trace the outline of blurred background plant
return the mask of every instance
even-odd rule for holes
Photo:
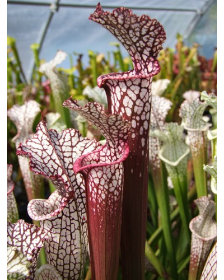
[[[95,128],[80,117],[69,112],[67,108],[62,108],[62,102],[70,96],[84,104],[90,101],[96,101],[106,106],[106,93],[97,87],[97,79],[100,75],[115,72],[124,72],[132,69],[132,63],[130,57],[123,57],[118,43],[111,43],[116,50],[105,54],[88,51],[89,65],[85,66],[83,62],[83,54],[69,53],[70,68],[56,67],[61,61],[55,57],[49,64],[39,59],[39,44],[31,44],[35,62],[31,80],[27,81],[21,63],[14,38],[8,37],[7,45],[7,110],[11,109],[15,105],[22,106],[27,100],[34,100],[39,103],[41,112],[36,115],[33,124],[33,133],[42,117],[46,118],[49,128],[60,130],[72,127],[78,128],[83,135],[98,140],[104,139]],[[160,171],[162,175],[161,190],[164,194],[163,198],[158,195],[159,190],[154,184],[153,171],[149,171],[149,207],[147,227],[146,260],[146,279],[155,279],[155,276],[161,277],[170,272],[169,256],[173,248],[176,253],[173,259],[180,279],[187,279],[190,256],[190,232],[186,225],[190,219],[197,215],[198,211],[193,202],[197,196],[192,157],[187,155],[186,170],[184,170],[185,186],[184,195],[179,192],[174,173],[169,174],[170,170],[160,157],[161,167]],[[190,47],[184,45],[182,36],[178,34],[177,38],[176,49],[167,48],[161,51],[158,58],[161,68],[160,73],[153,77],[152,95],[158,95],[171,101],[170,108],[165,118],[166,123],[176,123],[180,126],[182,120],[179,114],[181,104],[186,98],[183,94],[190,91],[193,102],[193,92],[197,92],[196,97],[200,97],[200,92],[212,93],[215,99],[217,95],[217,53],[215,49],[213,58],[208,60],[204,57],[199,55],[197,43]],[[18,207],[19,217],[28,222],[32,222],[27,213],[27,205],[28,201],[24,183],[17,156],[15,144],[12,140],[17,133],[17,129],[12,120],[8,117],[7,128],[7,163],[13,165],[12,180],[15,184],[14,192]],[[207,155],[199,162],[203,165],[212,165],[212,161],[217,155],[214,146],[217,137],[216,133],[210,141],[206,140],[202,148]],[[217,107],[206,101],[206,97],[204,93],[204,105],[203,116],[207,116],[207,120],[210,124],[211,128],[208,133],[216,131],[217,126],[216,117]],[[205,176],[209,196],[216,201],[216,195],[211,190],[211,176],[208,171]],[[44,179],[44,195],[46,199],[55,188],[49,181]],[[160,213],[167,211],[167,224],[164,228]],[[174,163],[172,168],[176,173],[180,172]],[[90,279],[90,272],[86,271],[86,279]],[[160,146],[165,145],[166,141],[161,141]],[[171,247],[167,247],[167,240],[169,240]],[[187,134],[186,127],[182,136]],[[185,226],[181,229],[182,222]],[[57,113],[53,117],[52,113]]]

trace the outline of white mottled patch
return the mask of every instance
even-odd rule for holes
[[[109,190],[110,192],[114,192],[115,188],[116,187],[110,187]]]
[[[147,55],[143,54],[142,56],[144,61],[147,61],[148,57]]]
[[[143,112],[141,116],[141,120],[145,120],[146,116],[145,117],[145,112]]]
[[[116,187],[118,182],[116,181],[118,180],[113,180],[112,183],[114,187]]]
[[[58,171],[58,175],[61,176],[62,174],[62,170],[59,166]]]
[[[142,79],[141,84],[142,87],[148,87],[148,82],[149,84],[148,80],[144,79]],[[147,54],[148,54],[148,53],[147,52]]]
[[[48,155],[44,160],[45,163],[48,163],[50,159],[50,157]]]
[[[132,90],[128,89],[127,92],[128,96],[134,101],[136,100],[136,96],[134,92]]]
[[[144,104],[143,103],[139,98],[136,102],[136,106],[137,105],[141,107],[143,107]]]
[[[94,178],[94,184],[98,185],[99,183],[99,178]]]
[[[143,110],[143,107],[136,106],[135,105],[134,110],[139,116],[142,112]]]
[[[132,108],[133,104],[133,102],[128,96],[125,96],[124,100],[123,98],[123,105],[127,107]]]
[[[139,94],[139,90],[140,90],[139,86],[132,85],[130,88],[134,93],[134,94],[138,95],[136,94]]]
[[[141,33],[143,35],[145,35],[147,32],[148,31],[144,28],[142,28]]]
[[[145,112],[149,112],[150,110],[150,103],[146,103],[145,106],[144,110]]]
[[[149,129],[148,128],[148,121],[145,121],[143,125],[145,130]]]
[[[70,141],[71,139],[69,134],[66,134],[65,139],[65,141]]]
[[[123,24],[123,15],[122,14],[118,16],[118,21],[122,26]]]
[[[119,82],[119,85],[122,91],[125,92],[126,92],[127,88],[126,84],[123,82]]]
[[[121,94],[120,89],[119,87],[116,87],[116,95],[118,100],[122,99],[121,98]]]
[[[136,65],[138,70],[141,70],[141,66],[140,63],[137,63]]]
[[[139,85],[140,83],[140,79],[137,79],[133,81],[134,86],[135,85]],[[138,86],[138,88],[139,88],[139,87]]]
[[[103,174],[102,170],[100,170],[97,172],[97,176],[100,178],[101,178]]]
[[[136,128],[136,121],[134,120],[132,120],[132,127],[135,128]]]
[[[148,99],[147,89],[143,88],[142,87],[140,94],[140,96],[143,102],[146,102]]]
[[[146,115],[146,120],[149,120],[150,116],[149,111]]]
[[[106,183],[105,182],[104,178],[101,178],[100,183],[102,186]]]
[[[148,65],[148,71],[151,72],[153,67],[152,68],[152,64],[151,61]]]
[[[127,116],[131,116],[131,109],[129,108],[124,109],[126,110],[126,112]]]
[[[45,174],[46,173],[50,172],[49,171],[49,170],[46,166],[44,169]]]

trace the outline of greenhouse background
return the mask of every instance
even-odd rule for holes
[[[88,50],[105,54],[109,51],[113,51],[115,47],[109,44],[116,41],[113,35],[87,19],[94,10],[97,2],[89,0],[80,2],[75,0],[41,1],[33,0],[29,1],[7,0],[7,32],[8,36],[15,38],[24,71],[27,79],[31,77],[32,70],[34,65],[34,59],[30,45],[36,43],[40,44],[40,58],[48,61],[53,58],[57,50],[62,50],[69,54],[76,53],[84,55],[83,62],[88,64]],[[152,18],[156,18],[164,26],[167,36],[164,47],[175,48],[177,33],[184,37],[185,44],[190,45],[197,43],[200,45],[198,49],[200,54],[208,59],[213,57],[214,52],[217,45],[217,1],[212,0],[190,1],[177,0],[159,1],[155,0],[147,1],[127,1],[116,1],[111,2],[102,0],[101,4],[104,9],[110,11],[119,6],[130,8],[138,15],[147,14]],[[122,55],[128,56],[126,50],[121,46]],[[61,66],[68,67],[69,63],[68,58]]]

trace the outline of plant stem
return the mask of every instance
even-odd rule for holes
[[[83,72],[84,72],[83,69],[82,59],[82,55],[79,55],[77,61],[77,68],[79,75],[78,74],[77,90],[78,94],[82,94],[83,88],[82,82],[84,78],[83,75],[84,77]]]
[[[148,241],[147,241],[150,246],[156,239],[160,237],[163,231],[163,225],[159,226],[158,228],[149,239]],[[195,184],[190,191],[189,191],[187,196],[188,198],[188,202],[192,201],[195,197],[196,193],[196,189]],[[179,206],[171,213],[170,218],[171,222],[179,215],[180,211]]]
[[[190,52],[188,56],[182,66],[182,63],[181,66],[180,70],[178,74],[172,82],[173,83],[170,83],[168,87],[171,91],[171,101],[174,102],[176,94],[178,89],[181,84],[182,79],[183,81],[183,76],[185,72],[185,70],[188,65],[190,61],[197,52],[197,47],[193,47]]]
[[[198,153],[195,155],[193,152],[192,155],[193,165],[195,180],[196,185],[197,193],[198,198],[203,196],[207,196],[207,185],[206,174],[203,168],[203,166],[205,163],[204,159],[205,157],[205,153],[204,146],[200,146],[202,147],[198,147]]]
[[[47,261],[44,247],[42,247],[40,251],[39,256],[40,266],[41,266],[47,263]]]
[[[27,82],[24,72],[22,68],[21,62],[19,56],[16,45],[16,42],[14,38],[10,38],[9,36],[10,40],[9,39],[11,47],[11,48],[17,64],[19,68],[20,72],[21,73],[24,80],[24,83],[27,84]]]
[[[85,280],[91,280],[91,265],[88,270],[86,275]]]
[[[161,277],[163,277],[164,273],[164,270],[162,265],[158,259],[155,255],[152,249],[148,244],[146,241],[145,248],[145,254],[148,259],[153,266]]]
[[[97,86],[97,80],[98,74],[97,67],[96,54],[92,51],[88,51],[90,60],[90,64],[93,77],[93,83],[94,87]]]
[[[69,73],[69,78],[68,76],[70,89],[74,89],[75,88],[74,81],[74,74],[73,73]],[[69,55],[70,67],[71,71],[73,67],[73,60],[72,55]]]
[[[160,168],[157,168],[156,172],[154,169],[153,174],[153,178],[155,189],[158,204],[161,214],[161,218],[163,231],[165,240],[168,258],[170,262],[172,279],[178,279],[177,270],[177,264],[176,260],[174,242],[172,234],[170,215],[169,202],[169,196],[168,192],[167,179],[165,167],[163,162],[161,161]]]
[[[182,263],[178,270],[178,274],[182,272],[182,270],[186,267],[190,260],[190,256],[188,256]]]
[[[149,176],[148,189],[148,199],[150,212],[152,220],[153,225],[156,229],[158,226],[158,206],[156,198],[155,190],[151,176]]]
[[[188,241],[189,245],[191,240],[190,237],[190,233],[189,226],[190,218],[188,205],[187,194],[187,178],[182,173],[181,176],[178,176],[180,173],[178,169],[178,165],[177,167],[172,167],[173,172],[172,173],[173,176],[171,178],[174,188],[175,196],[177,200],[178,205],[183,227],[184,227]],[[172,175],[170,174],[169,174],[170,176]]]

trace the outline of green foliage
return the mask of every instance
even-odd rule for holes
[[[180,180],[174,180],[180,171],[176,166],[172,166],[173,174],[167,174],[165,164],[161,162],[161,169],[157,170],[157,177],[153,177],[152,168],[149,172],[147,231],[146,257],[150,263],[146,270],[145,279],[167,279],[169,274],[175,275],[176,279],[187,279],[190,259],[189,246],[189,231],[186,232],[186,221],[196,216],[193,200],[196,196],[195,182],[198,174],[197,169],[204,172],[203,163],[208,173],[214,178],[214,173],[216,166],[212,160],[217,156],[215,144],[208,139],[202,152],[206,151],[206,157],[203,153],[203,160],[196,162],[193,169],[193,155],[187,155],[186,160],[183,186]],[[167,79],[171,81],[161,95],[173,102],[172,106],[167,115],[166,122],[180,124],[181,120],[179,113],[180,107],[184,100],[183,93],[192,90],[209,92],[214,92],[211,98],[204,92],[201,97],[203,104],[203,114],[212,114],[212,129],[217,128],[216,117],[217,91],[216,87],[217,81],[217,55],[215,51],[213,59],[207,60],[198,54],[198,46],[186,47],[181,36],[177,36],[176,50],[168,48],[161,51],[158,58],[162,70],[153,80]],[[23,105],[25,101],[32,99],[39,103],[43,117],[49,113],[60,113],[60,119],[57,114],[57,126],[52,120],[52,128],[63,129],[70,127],[80,128],[83,135],[99,140],[103,138],[96,129],[90,124],[77,119],[77,115],[71,115],[55,99],[56,88],[48,76],[40,72],[39,68],[44,62],[39,59],[39,47],[36,43],[31,46],[35,60],[35,65],[32,75],[31,80],[27,82],[18,53],[15,39],[8,37],[7,60],[7,108],[10,109],[14,105]],[[100,75],[115,72],[124,72],[132,69],[132,64],[129,57],[123,57],[118,43],[110,43],[116,48],[113,52],[105,54],[88,51],[89,65],[85,66],[83,62],[83,54],[74,53],[69,55],[70,67],[67,69],[57,66],[57,77],[63,85],[63,90],[58,90],[57,98],[63,102],[69,95],[83,103],[94,101],[94,95],[83,94],[84,90],[90,88],[96,91],[97,79]],[[16,134],[16,128],[12,121],[8,119],[7,127],[8,163],[13,165],[15,188],[23,191],[24,185],[18,163],[15,144],[11,140]],[[211,177],[205,176],[206,193],[210,194],[214,200],[214,194],[211,190]],[[54,187],[45,180],[45,194],[46,198],[53,191]],[[166,183],[169,175],[173,180],[174,188]],[[33,129],[41,119],[41,113],[35,118]],[[90,270],[87,263],[86,270],[86,279],[90,279]],[[160,141],[160,148],[166,145],[165,141]],[[19,208],[20,207],[19,198],[16,197]],[[213,181],[212,189],[215,189]],[[167,168],[170,173],[171,167]],[[200,163],[200,167],[195,166]]]

